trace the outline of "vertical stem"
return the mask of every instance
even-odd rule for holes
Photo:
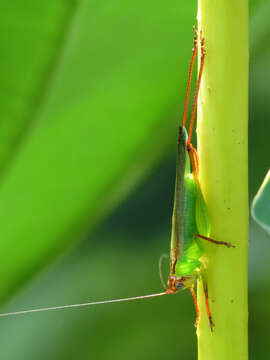
[[[198,0],[199,5],[198,16],[198,26],[205,38],[205,46],[206,52],[205,65],[198,105],[198,136],[200,167],[200,180],[209,210],[212,228],[211,237],[221,241],[228,241],[235,245],[236,249],[206,244],[206,254],[203,260],[206,264],[210,306],[215,325],[213,334],[210,330],[205,309],[205,302],[201,284],[199,282],[198,299],[201,316],[197,332],[198,336],[199,360],[244,360],[248,359],[247,340],[247,322],[248,318],[247,303],[247,267],[248,245],[248,89],[248,0]]]

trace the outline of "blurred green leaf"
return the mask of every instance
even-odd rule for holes
[[[268,172],[266,175],[264,180],[253,201],[252,206],[252,211],[251,209],[252,216],[257,223],[269,234],[270,234],[270,168]]]
[[[270,98],[269,76],[270,48],[268,44],[268,39],[270,35],[270,24],[268,20],[270,8],[270,1],[258,0],[256,2],[252,1],[251,15],[250,20],[250,80],[249,131],[250,136],[249,139],[249,185],[250,199],[252,200],[261,184],[261,180],[269,167],[269,153],[270,149],[269,144],[270,122],[268,120],[270,116],[270,109],[269,102],[266,100]]]
[[[251,63],[258,61],[260,57],[265,56],[266,53],[269,53],[270,48],[265,46],[269,38],[270,34],[270,24],[268,20],[270,9],[270,1],[257,1],[256,7],[254,9],[250,23],[251,28],[252,30],[250,34],[250,44],[252,49],[251,56]]]
[[[66,38],[66,32],[74,11],[75,0],[56,0],[52,1],[15,0],[11,1],[1,1],[0,6],[0,51],[2,55],[0,59],[1,94],[0,99],[0,171],[11,164],[11,156],[15,156],[19,145],[25,135],[35,123],[38,113],[46,95],[52,73],[57,67],[63,43]]]
[[[101,216],[114,207],[158,158],[165,153],[176,137],[177,118],[174,114],[185,88],[188,60],[192,46],[192,25],[195,18],[194,5],[170,0],[164,12],[164,3],[160,1],[147,3],[140,1],[132,4],[123,2],[98,2],[86,1],[78,2],[73,19],[65,30],[65,43],[56,49],[58,59],[50,73],[46,88],[41,90],[39,109],[35,111],[31,129],[20,145],[2,180],[0,190],[0,271],[2,276],[0,286],[0,299],[4,298],[24,280],[32,275],[90,226],[95,225]],[[14,12],[14,22],[20,21],[34,33],[38,33],[39,12],[32,11],[24,18],[21,13]],[[41,8],[41,30],[51,21],[50,16],[44,16]],[[22,55],[22,67],[26,61]],[[28,18],[35,18],[34,22]]]

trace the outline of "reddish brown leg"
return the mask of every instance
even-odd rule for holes
[[[199,161],[197,151],[195,147],[191,144],[189,144],[188,149],[189,156],[191,165],[192,172],[195,178],[195,182],[196,180],[197,182],[199,170]]]
[[[193,298],[195,308],[196,312],[196,320],[194,326],[197,327],[199,321],[200,315],[200,314],[197,301],[196,295],[194,290],[194,286],[193,284],[190,288],[190,291]]]
[[[207,314],[209,320],[209,324],[210,326],[211,332],[213,332],[214,324],[212,318],[212,316],[210,310],[209,303],[208,292],[208,288],[206,280],[204,279],[203,281],[203,285],[205,297],[206,308]]]
[[[195,26],[193,26],[194,36],[194,45],[192,51],[192,56],[189,69],[187,87],[185,101],[183,117],[182,124],[182,126],[185,126],[186,122],[187,112],[188,108],[188,104],[190,92],[191,83],[192,73],[193,68],[196,56],[197,50],[197,31],[195,28]]]
[[[228,248],[232,247],[234,248],[236,247],[229,242],[227,242],[215,240],[211,238],[198,234],[195,235],[195,236],[202,239],[206,240],[213,243],[217,245],[224,245],[228,247]]]
[[[203,285],[203,288],[205,296],[205,300],[207,315],[209,320],[209,324],[210,326],[211,332],[213,332],[214,324],[212,318],[212,316],[210,310],[209,304],[208,291],[208,287],[207,283],[205,270],[202,267],[201,269],[201,277]]]
[[[188,135],[188,139],[187,144],[188,148],[191,143],[191,139],[194,122],[196,113],[196,110],[198,97],[200,86],[202,75],[204,63],[205,53],[204,42],[204,38],[202,37],[202,33],[200,34],[201,48],[200,66],[199,73],[197,83],[195,91],[194,99],[192,108],[192,112],[189,130]]]

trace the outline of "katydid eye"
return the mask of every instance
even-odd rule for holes
[[[181,290],[184,286],[185,285],[181,282],[177,282],[175,285],[176,290]]]

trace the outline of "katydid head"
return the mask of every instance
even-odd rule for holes
[[[175,293],[179,291],[179,290],[183,290],[190,287],[194,282],[193,276],[179,276],[171,275],[168,280],[169,289],[168,290],[169,293]]]

